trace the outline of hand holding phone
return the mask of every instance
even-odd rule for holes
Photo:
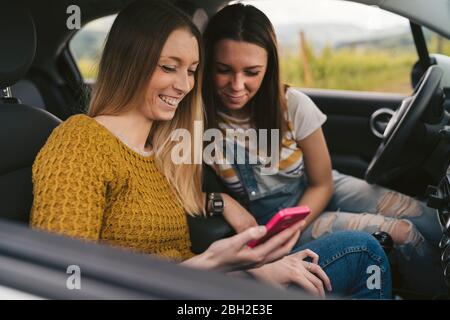
[[[306,218],[310,212],[309,206],[301,206],[299,207],[295,207],[283,209],[273,216],[269,222],[266,225],[267,232],[265,236],[259,239],[251,241],[247,245],[252,248],[262,243],[263,243],[276,234],[302,220]]]

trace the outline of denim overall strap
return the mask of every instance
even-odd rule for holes
[[[239,176],[246,192],[246,197],[239,202],[253,215],[259,224],[266,224],[275,213],[284,208],[296,206],[301,196],[307,187],[306,180],[302,178],[296,179],[282,188],[269,193],[262,196],[259,191],[257,182],[253,168],[254,165],[242,164],[236,164],[235,169]]]
[[[245,148],[234,141],[226,139],[225,141],[226,155],[227,161],[230,160],[233,167],[247,195],[250,201],[250,196],[256,196],[257,190],[257,183],[255,178],[253,174],[252,166],[249,162],[249,156],[248,152]],[[232,155],[232,159],[230,159],[230,155]]]
[[[281,209],[289,207],[296,206],[300,198],[307,186],[306,177],[288,178],[276,188],[267,190],[267,188],[263,191],[259,183],[261,183],[261,177],[256,176],[258,169],[262,163],[253,164],[249,163],[249,155],[247,150],[240,145],[235,143],[231,144],[229,140],[226,148],[232,148],[234,160],[233,167],[239,178],[245,192],[245,196],[238,199],[243,206],[253,215],[259,224],[264,224],[268,222],[273,215]],[[238,152],[242,152],[240,161],[238,161]],[[243,157],[246,161],[241,161]]]

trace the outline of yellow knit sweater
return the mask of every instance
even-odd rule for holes
[[[33,166],[33,177],[34,199],[31,216],[32,227],[70,236],[133,249],[140,252],[149,253],[175,260],[183,260],[192,256],[186,216],[181,205],[177,200],[166,179],[156,168],[153,156],[144,157],[131,149],[95,120],[85,115],[77,115],[70,118],[55,129],[38,155]]]

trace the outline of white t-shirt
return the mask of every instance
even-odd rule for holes
[[[318,108],[312,100],[305,94],[295,89],[289,88],[286,94],[288,105],[288,119],[293,125],[294,141],[299,141],[304,139],[323,125],[327,118]]]
[[[289,88],[286,93],[287,103],[287,112],[288,130],[283,138],[278,167],[278,173],[274,175],[260,175],[256,172],[258,182],[262,188],[268,190],[288,178],[292,178],[301,177],[304,173],[303,154],[299,147],[297,142],[307,137],[323,125],[327,118],[307,95],[293,88]],[[213,165],[216,172],[221,178],[225,185],[232,191],[237,194],[244,194],[244,189],[234,168],[231,164],[227,163]],[[224,113],[218,111],[219,128],[223,131],[230,129],[250,129],[250,118],[244,119],[238,119]]]

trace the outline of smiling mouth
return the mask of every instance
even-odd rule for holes
[[[225,96],[231,99],[237,100],[245,97],[245,94],[238,96],[233,96],[226,93],[224,93]]]
[[[170,106],[172,107],[176,107],[181,100],[182,99],[179,99],[167,96],[161,95],[157,96],[165,103]]]

